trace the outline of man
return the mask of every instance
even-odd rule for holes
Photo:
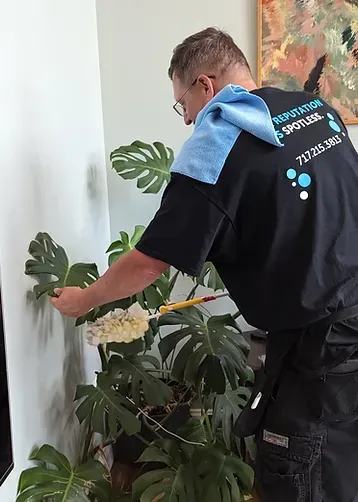
[[[258,449],[256,475],[262,502],[353,502],[358,499],[358,344],[358,156],[337,113],[318,97],[302,92],[286,92],[272,88],[257,89],[245,58],[230,36],[217,29],[209,28],[188,38],[174,50],[169,72],[176,102],[174,106],[187,125],[195,124],[195,129],[174,163],[171,180],[164,194],[160,208],[136,248],[122,257],[94,284],[87,289],[63,288],[52,302],[63,314],[76,317],[101,304],[132,295],[155,281],[170,265],[191,275],[198,275],[205,261],[212,260],[232,297],[248,322],[270,332],[265,372],[258,380],[251,400],[234,429],[238,435],[256,433]]]

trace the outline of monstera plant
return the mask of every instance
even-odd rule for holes
[[[74,399],[77,403],[76,414],[86,433],[78,463],[72,465],[64,455],[48,445],[43,446],[30,457],[37,465],[23,472],[20,479],[17,502],[68,502],[74,500],[104,502],[115,500],[146,502],[193,502],[201,500],[208,502],[237,502],[248,499],[252,488],[253,474],[243,455],[244,445],[232,435],[232,427],[249,397],[253,378],[252,370],[247,366],[248,346],[236,321],[240,314],[211,315],[204,307],[191,307],[181,311],[171,312],[151,321],[145,335],[128,343],[114,342],[97,345],[102,366],[94,384],[79,385]],[[37,298],[53,294],[54,288],[68,286],[89,287],[99,276],[95,263],[71,263],[64,249],[47,233],[42,232],[30,243],[29,250],[31,257],[26,263],[25,273],[36,278],[34,292]],[[170,179],[170,167],[174,158],[172,150],[157,142],[151,145],[136,141],[128,146],[122,146],[111,154],[112,166],[123,180],[136,180],[138,188],[147,194],[157,194]],[[88,330],[100,320],[109,323],[114,313],[137,304],[150,314],[157,313],[160,306],[174,300],[180,272],[172,269],[167,271],[148,288],[134,296],[100,306],[77,320],[80,337],[84,327]],[[107,249],[109,265],[137,245],[146,227],[137,225],[130,236],[121,230],[118,238]],[[212,263],[206,263],[199,278],[193,280],[186,296],[192,299],[200,285],[216,291],[225,288]],[[105,448],[112,445],[115,463],[131,466],[132,477],[117,490],[106,459]],[[94,437],[102,439],[94,444]]]

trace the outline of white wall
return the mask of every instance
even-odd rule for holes
[[[75,422],[69,418],[76,384],[83,379],[84,365],[81,337],[74,333],[72,322],[64,323],[46,300],[39,305],[28,292],[34,282],[23,273],[29,243],[38,231],[47,231],[66,248],[72,260],[95,261],[105,267],[104,252],[109,241],[109,227],[97,38],[95,0],[13,0],[2,4],[0,23],[0,121],[0,167],[1,171],[0,198],[0,259],[4,307],[15,464],[15,470],[0,489],[0,501],[14,502],[19,472],[27,465],[27,456],[34,443],[50,442],[74,454],[77,447],[70,433]],[[93,369],[95,351],[91,351],[86,369]]]
[[[106,150],[107,156],[115,147],[140,139],[146,142],[161,141],[178,151],[191,130],[184,125],[183,120],[172,110],[173,98],[171,85],[167,72],[173,48],[187,36],[211,25],[216,25],[229,31],[246,54],[256,72],[256,9],[254,0],[223,0],[219,3],[215,0],[187,0],[174,4],[165,0],[123,2],[116,0],[97,0],[100,57]],[[129,230],[137,223],[147,224],[153,215],[158,205],[158,197],[149,195],[141,195],[136,188],[135,183],[122,181],[112,169],[108,174],[111,229],[113,239],[121,229]]]

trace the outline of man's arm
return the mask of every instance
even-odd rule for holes
[[[79,288],[65,288],[56,292],[60,297],[51,299],[52,304],[65,315],[72,317],[79,317],[97,306],[130,296],[141,291],[156,280],[170,265],[182,272],[194,276],[199,276],[203,266],[215,241],[220,244],[225,233],[232,225],[225,213],[212,202],[202,193],[196,189],[191,179],[181,175],[174,175],[164,193],[160,208],[144,233],[136,248],[123,256],[113,264],[103,276],[91,286],[83,290]]]
[[[94,283],[86,289],[71,287],[56,290],[55,293],[60,297],[51,299],[51,303],[63,314],[68,316],[77,318],[95,307],[133,295],[141,291],[157,280],[164,271],[168,269],[169,265],[159,260],[150,257],[142,253],[135,248],[121,257]]]

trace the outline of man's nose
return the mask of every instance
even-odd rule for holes
[[[187,126],[191,125],[192,124],[192,120],[189,118],[187,114],[185,114],[184,117],[184,121]]]

